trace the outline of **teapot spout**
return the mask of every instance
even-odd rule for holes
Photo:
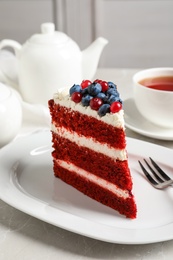
[[[84,50],[82,52],[82,75],[83,79],[87,79],[92,80],[93,77],[95,73],[99,62],[100,56],[102,52],[104,47],[108,44],[108,40],[102,37],[99,37],[88,47]]]

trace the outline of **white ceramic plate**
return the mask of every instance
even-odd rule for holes
[[[163,241],[173,239],[173,189],[169,188],[164,191],[157,190],[150,186],[141,172],[137,160],[150,155],[154,159],[164,168],[169,175],[173,177],[173,173],[172,150],[144,142],[129,138],[127,139],[130,167],[134,182],[134,188],[133,192],[136,198],[138,209],[138,215],[136,220],[128,219],[120,215],[115,211],[91,199],[54,177],[52,169],[51,148],[51,136],[49,131],[34,134],[17,140],[0,151],[0,198],[7,203],[18,209],[44,221],[73,232],[96,239],[109,242],[127,244],[142,244]]]
[[[136,106],[133,98],[131,98],[124,101],[123,106],[125,114],[124,116],[125,118],[125,123],[128,128],[136,132],[145,136],[146,136],[162,140],[173,140],[173,129],[164,128],[156,125],[151,122],[148,121],[141,115]]]

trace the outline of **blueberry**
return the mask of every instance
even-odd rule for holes
[[[100,117],[104,116],[105,114],[110,112],[110,105],[108,104],[104,104],[99,108],[98,113]]]
[[[105,93],[101,92],[97,94],[97,97],[103,99],[105,99],[106,96]]]
[[[70,89],[69,92],[70,96],[75,92],[81,92],[81,88],[82,89],[80,85],[78,85],[74,84]]]
[[[121,98],[120,97],[118,101],[122,104],[123,102]]]
[[[88,95],[83,96],[81,101],[83,106],[89,106],[90,101],[92,98],[92,96],[91,96],[87,94]]]
[[[99,93],[98,93],[97,97],[102,99],[104,101],[102,102],[107,102],[109,97],[109,95],[108,97],[105,93],[101,92]]]
[[[88,86],[88,93],[92,96],[97,96],[99,92],[100,93],[102,89],[102,88],[100,84],[98,83],[92,83],[92,84]]]
[[[88,87],[85,88],[81,90],[81,94],[84,95],[88,94]]]
[[[116,91],[117,87],[113,82],[108,82],[108,84],[109,88],[114,89],[115,89]]]
[[[112,88],[110,88],[107,90],[107,94],[110,95],[118,96],[119,98],[119,94],[117,90]]]
[[[108,103],[111,104],[116,101],[119,101],[119,96],[113,95],[111,95],[108,100]]]

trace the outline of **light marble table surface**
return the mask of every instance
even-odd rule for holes
[[[77,260],[82,259],[125,259],[142,260],[140,259],[160,260],[173,259],[173,240],[151,244],[137,245],[116,244],[100,241],[80,235],[71,232],[44,222],[20,211],[0,200],[0,259],[4,260],[9,259],[19,259],[46,260],[60,259],[64,260],[71,259]],[[132,87],[132,77],[135,72],[139,70],[136,69],[98,69],[95,78],[98,78],[115,82],[118,86],[123,100],[133,96]],[[173,141],[168,141],[158,140],[137,134],[129,129],[126,129],[127,136],[157,144],[173,149]],[[27,131],[36,130],[34,125],[26,126],[24,124],[19,136]]]

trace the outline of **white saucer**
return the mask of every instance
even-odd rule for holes
[[[125,100],[123,104],[124,111],[125,125],[130,129],[145,136],[146,136],[162,140],[173,140],[173,129],[165,128],[158,126],[148,121],[141,115],[136,106],[133,98],[131,98],[126,100]]]

